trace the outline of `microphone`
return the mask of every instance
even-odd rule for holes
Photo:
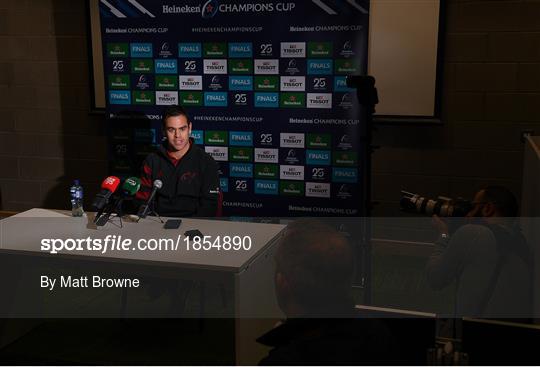
[[[117,189],[120,183],[120,179],[115,176],[109,176],[102,182],[101,187],[102,190],[96,195],[92,204],[92,208],[97,211],[96,215],[95,220],[102,214],[104,209],[108,203],[111,196]]]
[[[140,188],[140,182],[139,178],[135,177],[131,177],[126,179],[121,189],[121,194],[116,197],[114,204],[108,206],[106,212],[102,216],[100,212],[96,217],[95,222],[97,226],[102,226],[106,224],[110,216],[115,211],[120,218],[122,215],[122,204],[125,199],[133,196],[137,193]]]
[[[137,214],[139,218],[145,218],[148,214],[150,207],[150,206],[153,202],[155,195],[156,194],[158,190],[162,188],[163,184],[161,180],[158,179],[153,182],[153,188],[151,193],[148,199],[145,204],[141,205]]]

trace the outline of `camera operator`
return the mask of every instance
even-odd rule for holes
[[[475,196],[472,209],[466,214],[467,223],[450,236],[447,223],[437,216],[433,215],[433,224],[439,235],[434,251],[427,265],[427,276],[430,286],[437,290],[456,282],[455,317],[489,317],[530,319],[532,310],[532,254],[518,226],[516,219],[518,211],[517,200],[508,189],[498,186],[489,186],[479,191]]]

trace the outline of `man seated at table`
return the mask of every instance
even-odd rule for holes
[[[160,216],[179,217],[193,216],[200,217],[215,216],[217,211],[219,190],[218,168],[215,160],[202,149],[194,144],[194,140],[190,137],[192,126],[186,111],[181,106],[169,106],[164,111],[162,121],[162,130],[165,138],[164,142],[157,151],[148,155],[143,164],[141,176],[141,188],[137,195],[138,201],[146,201],[151,194],[153,183],[157,178],[163,182],[162,188],[157,191],[155,199],[155,210]]]

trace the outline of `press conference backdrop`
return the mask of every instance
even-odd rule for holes
[[[404,121],[432,121],[439,118],[440,85],[441,81],[440,41],[441,28],[440,15],[443,0],[370,0],[369,25],[370,29],[369,40],[368,66],[369,74],[376,77],[380,102],[376,109],[379,120]],[[89,8],[91,32],[91,44],[93,59],[94,91],[94,106],[102,110],[106,105],[99,10],[99,0],[89,0]],[[355,0],[312,0],[331,11],[336,11],[346,3],[352,6],[359,6]],[[279,19],[276,19],[276,27],[279,27]]]

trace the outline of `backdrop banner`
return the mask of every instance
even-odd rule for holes
[[[139,170],[141,161],[162,139],[160,124],[161,115],[166,105],[177,104],[187,107],[193,126],[192,136],[220,165],[220,187],[224,194],[224,214],[236,216],[329,216],[362,215],[362,181],[359,172],[364,159],[360,131],[363,125],[355,91],[346,86],[346,75],[366,74],[369,7],[369,0],[254,0],[248,1],[220,0],[201,1],[149,0],[101,0],[100,7],[108,116],[111,120],[110,131],[112,173],[127,175]]]

